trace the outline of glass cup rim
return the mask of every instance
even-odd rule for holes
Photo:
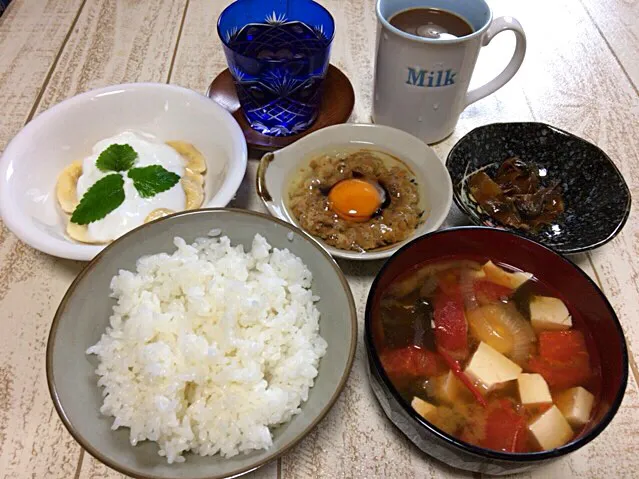
[[[250,57],[242,54],[229,45],[221,31],[221,20],[228,10],[235,6],[235,5],[243,2],[245,0],[236,0],[227,6],[220,14],[217,21],[217,33],[225,48],[227,48],[232,51],[236,55],[247,58],[266,63],[278,64],[290,62],[290,59],[258,59],[254,57]],[[325,50],[328,50],[332,46],[332,42],[335,36],[335,19],[327,8],[313,0],[296,0],[296,2],[303,3],[312,4],[325,12],[332,25],[332,33],[326,44]],[[325,55],[325,51],[316,53],[318,55]]]

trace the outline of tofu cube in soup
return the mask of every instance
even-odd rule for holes
[[[519,375],[517,379],[518,387],[521,403],[526,406],[531,406],[552,403],[552,397],[548,385],[541,374],[528,374],[524,373]]]
[[[417,397],[413,397],[411,404],[412,408],[421,416],[426,419],[427,419],[431,416],[437,411],[437,407],[432,404],[421,399]]]
[[[594,395],[582,387],[574,387],[560,393],[556,399],[556,404],[573,428],[581,427],[589,421],[591,414],[594,401]]]
[[[516,379],[522,371],[521,367],[493,348],[484,342],[480,342],[478,347],[467,366],[465,372],[473,378],[478,381],[488,390],[490,390],[499,385]]]
[[[488,261],[481,267],[486,279],[494,283],[512,289],[516,289],[528,280],[532,278],[532,274],[523,272],[516,272],[510,273],[496,265],[492,261]]]
[[[540,296],[534,296],[530,302],[530,308],[531,322],[534,329],[539,331],[548,330],[566,330],[572,328],[572,320],[566,305],[559,298]]]
[[[542,450],[549,450],[559,447],[567,443],[573,437],[573,431],[570,425],[557,406],[554,405],[529,424],[529,430]]]
[[[434,388],[433,394],[441,401],[452,404],[460,401],[464,402],[472,399],[472,397],[467,389],[455,375],[452,371],[448,371],[446,374],[436,377],[433,382]]]

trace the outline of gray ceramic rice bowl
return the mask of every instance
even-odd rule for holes
[[[92,455],[113,469],[136,478],[161,479],[175,478],[188,479],[219,478],[239,475],[257,468],[278,457],[298,442],[315,427],[331,408],[344,386],[351,368],[357,340],[357,316],[351,292],[343,274],[333,259],[317,242],[300,230],[284,221],[249,211],[225,209],[206,209],[176,214],[142,226],[125,235],[107,247],[78,275],[61,302],[53,321],[47,347],[46,368],[49,389],[56,409],[66,427],[76,440]],[[129,428],[111,429],[113,419],[100,414],[102,394],[95,371],[98,361],[95,355],[87,356],[86,349],[98,341],[108,325],[115,299],[110,297],[110,282],[120,269],[135,270],[136,260],[142,256],[162,252],[172,253],[175,249],[173,238],[180,235],[188,244],[217,228],[230,238],[232,244],[244,244],[245,251],[249,251],[255,233],[259,232],[273,247],[286,248],[301,258],[313,274],[312,291],[322,299],[315,303],[320,313],[320,335],[328,342],[328,349],[320,362],[318,375],[306,401],[301,404],[301,411],[289,422],[272,430],[274,443],[270,449],[255,451],[226,459],[217,455],[204,457],[188,452],[185,462],[168,464],[166,458],[159,456],[157,443],[145,441],[134,447],[129,443]]]

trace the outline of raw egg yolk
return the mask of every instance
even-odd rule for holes
[[[330,207],[340,218],[351,221],[358,222],[364,222],[370,219],[373,214],[377,211],[383,202],[383,190],[377,185],[371,182],[360,179],[347,179],[339,182],[333,186],[329,193],[328,198]]]

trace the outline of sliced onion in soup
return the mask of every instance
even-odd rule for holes
[[[420,289],[420,296],[423,298],[427,298],[432,297],[438,285],[438,279],[436,275],[433,275],[426,278]]]
[[[486,343],[498,351],[519,363],[526,361],[531,353],[536,337],[531,326],[521,315],[513,305],[501,303],[494,303],[473,309],[467,312],[467,317],[471,332],[477,339]]]
[[[460,291],[462,295],[465,307],[467,310],[471,310],[475,309],[479,307],[479,304],[475,292],[474,284],[475,280],[475,275],[471,274],[469,270],[462,270],[460,278]]]
[[[397,281],[391,284],[388,290],[388,294],[396,297],[401,298],[422,287],[424,280],[428,277],[449,269],[458,268],[463,269],[468,268],[474,270],[481,270],[481,264],[475,261],[467,260],[453,260],[434,263],[425,265],[415,271],[403,280]]]

